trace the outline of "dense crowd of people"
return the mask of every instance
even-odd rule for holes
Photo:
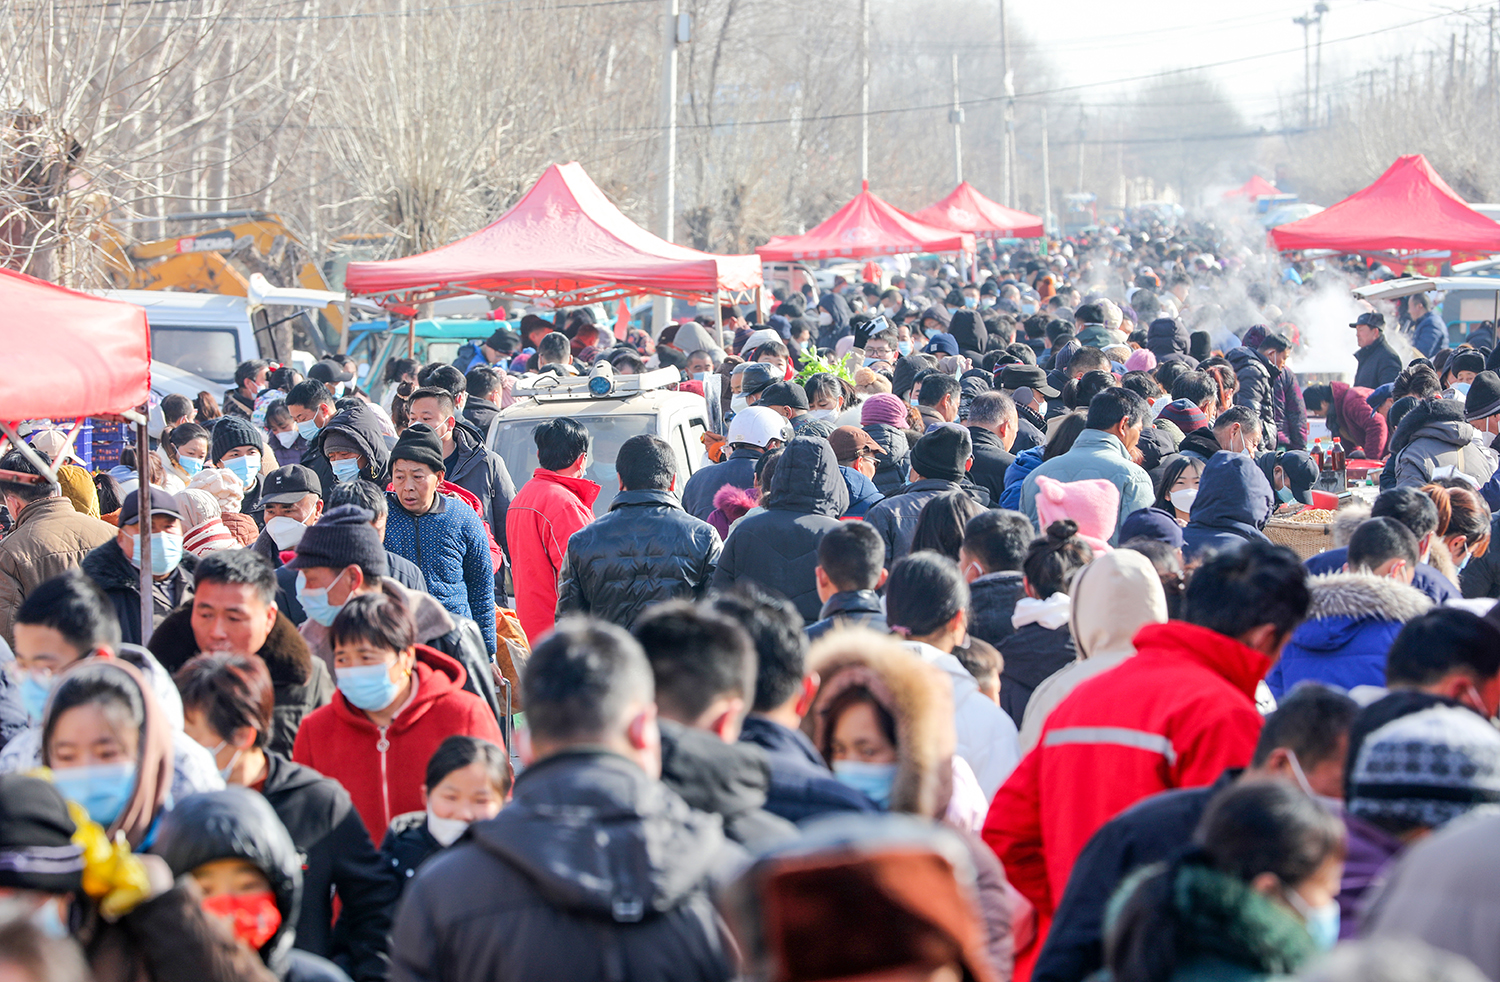
[[[865,268],[869,281],[777,291],[764,310],[730,306],[678,323],[615,332],[587,310],[519,311],[449,364],[389,361],[384,398],[370,399],[347,358],[296,368],[248,360],[222,399],[168,397],[154,450],[91,474],[46,424],[0,456],[0,977],[45,982],[668,980],[905,978],[1000,982],[1500,979],[1493,809],[1500,799],[1500,561],[1489,549],[1500,492],[1500,355],[1490,323],[1457,338],[1424,294],[1328,324],[1314,299],[1391,272],[1360,260],[1286,263],[1242,242],[1233,228],[1143,225],[1013,251],[986,244],[961,270],[942,261]],[[725,424],[694,461],[655,434],[630,436],[606,460],[619,489],[601,506],[593,435],[564,399],[534,431],[536,469],[522,476],[493,449],[492,428],[540,377],[586,375],[604,363],[616,377],[677,368],[679,392],[717,396]],[[1317,375],[1292,370],[1315,333],[1346,338],[1347,364]],[[1276,529],[1329,509],[1305,562]]]

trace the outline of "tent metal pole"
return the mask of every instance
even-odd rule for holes
[[[142,647],[148,644],[153,631],[154,585],[151,535],[153,530],[149,457],[150,453],[148,423],[143,420],[136,424],[136,448],[138,479],[137,493],[138,499],[139,558],[140,632]]]

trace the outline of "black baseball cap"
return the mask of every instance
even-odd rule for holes
[[[1355,321],[1348,326],[1354,328],[1362,325],[1376,328],[1383,331],[1385,324],[1385,320],[1383,315],[1377,312],[1366,312],[1359,315]]]
[[[805,411],[810,407],[803,387],[795,382],[780,381],[772,384],[763,390],[757,405],[765,407],[779,406],[788,407]]]
[[[1014,391],[1023,387],[1031,388],[1049,398],[1057,398],[1060,394],[1059,390],[1049,385],[1045,371],[1037,365],[1015,364],[1005,366],[999,378],[999,388],[1006,391]]]
[[[264,477],[262,499],[263,504],[292,504],[300,501],[309,493],[321,497],[322,493],[321,483],[316,473],[308,467],[298,464],[292,464],[275,469]]]
[[[325,359],[317,362],[310,367],[307,374],[308,379],[319,381],[329,385],[351,380],[354,376],[338,362],[329,359]]]

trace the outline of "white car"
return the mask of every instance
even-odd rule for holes
[[[539,463],[533,433],[540,424],[563,415],[580,421],[591,434],[590,460],[584,476],[603,487],[593,509],[596,516],[606,514],[619,488],[615,467],[618,450],[629,438],[648,433],[662,438],[672,446],[678,458],[676,489],[680,493],[690,475],[706,463],[701,436],[709,430],[710,415],[705,398],[693,393],[666,389],[680,379],[677,369],[663,369],[632,376],[616,376],[603,380],[581,376],[565,379],[550,374],[523,380],[517,387],[518,402],[500,412],[490,427],[486,444],[503,458],[517,489],[530,479]],[[590,390],[591,385],[606,392],[602,395]]]

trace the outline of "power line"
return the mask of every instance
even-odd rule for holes
[[[1297,47],[1226,59],[1214,62],[1115,79],[1058,86],[1049,89],[1015,93],[1014,100],[1037,99],[1106,86],[1116,86],[1200,72],[1211,69],[1300,53],[1303,48]],[[842,112],[805,116],[709,123],[678,123],[679,129],[722,129],[840,121],[861,117],[860,112]],[[1329,45],[1369,38],[1480,9],[1489,9],[1487,5],[1475,5],[1365,32],[1326,40]],[[887,116],[952,109],[950,102],[870,110],[870,116]],[[966,107],[1003,103],[1012,97],[1002,94],[961,100],[960,105]],[[616,127],[613,132],[638,132],[660,130],[658,126]]]

